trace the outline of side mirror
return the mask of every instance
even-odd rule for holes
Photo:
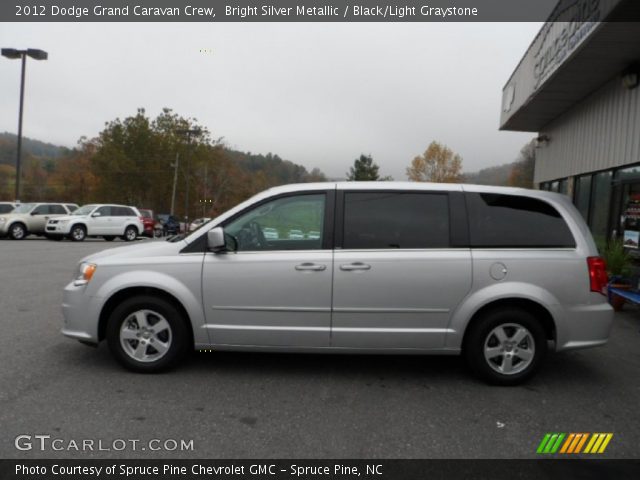
[[[32,211],[30,214],[31,216],[38,215],[39,215],[39,212],[36,210]]]
[[[207,249],[211,251],[218,252],[224,250],[226,245],[224,231],[222,227],[215,227],[207,232]]]
[[[96,212],[92,214],[91,217],[100,217],[101,215],[101,213],[100,212]]]

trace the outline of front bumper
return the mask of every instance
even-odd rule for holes
[[[58,224],[60,223],[55,224],[47,223],[45,229],[45,234],[60,235],[67,235],[70,230],[70,224]]]
[[[100,308],[102,303],[100,298],[87,295],[85,291],[87,286],[75,286],[72,281],[64,288],[62,310],[64,318],[64,325],[60,333],[66,336],[86,343],[95,344],[99,343],[98,330]]]

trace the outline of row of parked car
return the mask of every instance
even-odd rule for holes
[[[88,237],[101,237],[110,242],[118,237],[131,242],[140,236],[155,237],[180,234],[187,231],[187,225],[174,216],[167,214],[154,215],[154,211],[147,209],[139,209],[132,206],[112,204],[90,204],[80,207],[76,204],[48,202],[38,203],[22,203],[0,202],[0,237],[8,237],[15,240],[21,240],[32,234],[46,237],[53,240],[60,240],[67,238],[73,241],[82,241]],[[194,230],[210,219],[198,219],[189,225],[188,231]]]

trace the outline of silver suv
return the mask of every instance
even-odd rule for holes
[[[60,217],[69,214],[77,208],[77,204],[49,203],[24,203],[16,205],[10,212],[0,215],[0,237],[7,236],[14,240],[21,240],[25,238],[30,234],[41,235],[45,235],[45,225],[49,219]]]
[[[462,354],[474,372],[493,384],[516,384],[531,376],[540,365],[549,345],[556,351],[599,346],[607,342],[614,315],[604,294],[607,281],[605,266],[584,221],[566,196],[543,191],[464,185],[392,182],[350,182],[291,185],[271,189],[246,201],[184,238],[110,250],[84,258],[64,293],[64,335],[93,345],[106,338],[114,357],[131,370],[149,372],[169,368],[191,349],[351,353]]]

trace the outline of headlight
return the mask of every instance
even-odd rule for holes
[[[79,286],[88,284],[97,269],[97,265],[90,263],[82,262],[79,266],[74,279],[74,285]]]

